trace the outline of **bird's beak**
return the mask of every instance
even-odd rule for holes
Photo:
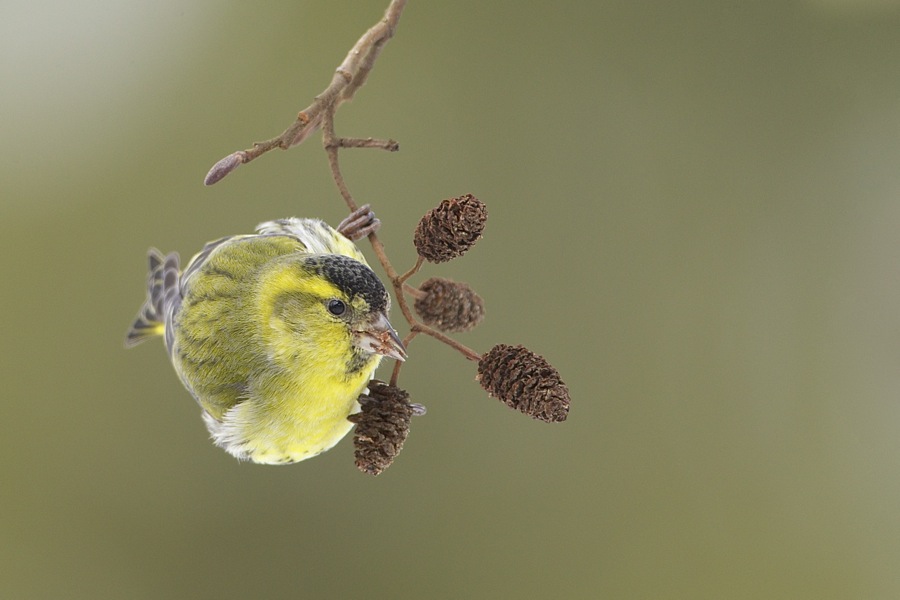
[[[353,335],[355,345],[368,352],[378,354],[404,362],[407,355],[401,339],[393,328],[385,315],[381,312],[371,322],[367,323],[362,331],[355,331]]]

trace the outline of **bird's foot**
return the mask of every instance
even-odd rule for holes
[[[338,225],[337,231],[352,241],[357,241],[379,230],[382,222],[376,217],[371,209],[369,204],[365,204],[354,211]]]

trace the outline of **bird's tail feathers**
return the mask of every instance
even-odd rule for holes
[[[147,284],[147,297],[135,320],[129,329],[125,339],[125,347],[133,347],[151,337],[165,334],[165,311],[168,297],[178,293],[180,277],[180,259],[178,254],[174,252],[164,256],[158,249],[151,248],[148,253],[149,270]]]

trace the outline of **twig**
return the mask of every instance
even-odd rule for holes
[[[423,292],[423,291],[408,284],[404,283],[402,284],[404,292],[415,298],[419,300],[423,299],[427,297],[427,293]]]
[[[415,264],[410,270],[403,274],[399,279],[400,283],[404,283],[411,277],[416,274],[424,263],[425,259],[421,255],[417,255],[417,260]]]
[[[393,35],[407,0],[391,0],[383,18],[366,32],[356,43],[336,70],[329,86],[314,99],[313,103],[298,114],[296,121],[275,138],[261,142],[257,142],[249,149],[236,151],[217,162],[208,172],[203,183],[211,185],[219,181],[242,164],[249,162],[275,148],[287,149],[304,141],[321,126],[324,114],[331,108],[331,112],[341,103],[352,99],[356,92],[365,82],[383,48]],[[378,143],[367,147],[377,147],[394,152],[398,148],[397,143],[387,139],[385,144]]]
[[[401,361],[395,361],[395,362],[390,381],[390,385],[396,386],[398,381],[400,371],[404,363]],[[415,331],[409,331],[411,332],[404,337],[403,342],[404,347],[408,347],[410,343],[419,333]]]
[[[420,322],[411,323],[412,331],[422,333],[430,336],[442,342],[458,351],[462,354],[469,360],[478,362],[482,357],[480,354],[470,348],[450,337]]]
[[[384,140],[369,138],[340,138],[337,142],[341,148],[372,148],[395,152],[399,150],[399,143],[391,139]]]

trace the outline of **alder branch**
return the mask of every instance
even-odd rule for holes
[[[328,87],[314,99],[313,103],[299,113],[296,120],[278,136],[262,142],[255,142],[251,148],[234,152],[218,161],[209,171],[204,180],[205,185],[213,185],[240,166],[276,148],[286,150],[303,142],[321,126],[326,112],[334,113],[334,109],[343,102],[351,100],[366,81],[382,49],[393,36],[407,0],[392,0],[383,18],[366,32],[356,43],[338,67]],[[361,147],[378,148],[389,151],[398,151],[399,145],[393,140],[356,140],[344,140],[346,147]]]

